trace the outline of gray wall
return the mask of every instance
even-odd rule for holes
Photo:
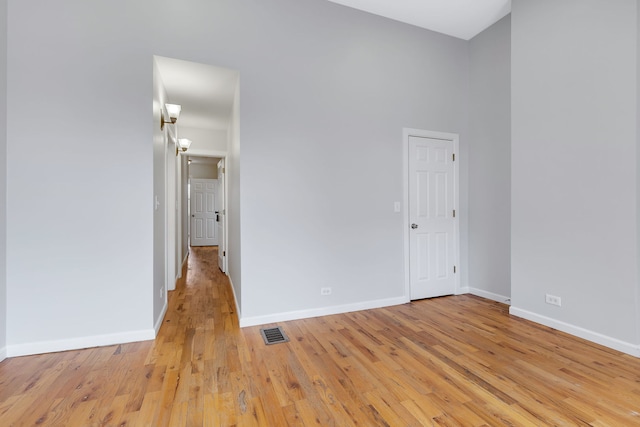
[[[636,108],[640,110],[640,2],[637,6],[637,14],[636,23],[639,27],[637,31],[636,52],[636,96]],[[636,119],[636,126],[636,188],[640,189],[640,119]],[[638,290],[636,293],[636,305],[637,309],[636,320],[637,329],[636,336],[637,336],[636,341],[640,347],[640,282],[638,285]],[[636,195],[636,216],[637,220],[636,227],[636,240],[640,245],[640,197]],[[638,270],[636,273],[640,279],[640,249],[636,253],[637,266]]]
[[[8,130],[7,137],[7,252],[8,344],[18,353],[77,343],[85,337],[101,337],[98,341],[146,336],[153,326],[153,249],[152,54],[133,46],[145,45],[140,26],[153,26],[141,13],[104,1],[87,4],[65,1],[56,4],[40,1],[10,1],[9,5],[7,109]]]
[[[163,105],[168,102],[167,96],[156,61],[154,59],[153,64],[153,193],[154,212],[153,221],[153,286],[152,290],[153,306],[153,319],[157,322],[163,311],[166,301],[164,295],[166,291],[165,287],[167,278],[166,259],[166,223],[167,219],[166,210],[166,157],[167,143],[166,130],[161,130],[159,124],[161,120],[161,110]]]
[[[230,203],[230,271],[236,293],[241,294],[243,318],[402,298],[404,290],[402,214],[393,213],[393,202],[402,200],[402,127],[461,133],[461,153],[467,151],[468,43],[320,0],[248,0],[203,2],[190,0],[160,7],[150,0],[123,5],[104,0],[90,2],[10,0],[8,75],[8,163],[7,232],[8,342],[28,352],[32,343],[62,342],[71,345],[92,336],[136,337],[152,328],[163,306],[158,294],[162,270],[153,259],[163,242],[159,225],[163,209],[156,124],[159,110],[149,108],[154,97],[153,54],[240,70],[241,90],[238,126],[231,140],[229,186]],[[466,169],[462,166],[462,253],[466,255]],[[319,299],[321,286],[333,286],[333,295]],[[157,193],[162,206],[153,214],[153,195]],[[118,121],[104,120],[118,111]],[[28,166],[18,162],[29,157]]]
[[[158,8],[152,0],[133,3],[9,0],[8,52],[0,67],[6,73],[7,134],[0,137],[0,154],[6,145],[7,160],[0,163],[0,192],[7,188],[6,220],[1,223],[0,256],[6,252],[7,302],[0,300],[0,319],[6,306],[8,348],[16,353],[137,339],[151,331],[164,306],[158,290],[164,283],[163,246],[164,180],[157,126],[162,92],[153,77],[153,54],[240,70],[241,85],[228,138],[229,272],[244,318],[263,319],[275,313],[292,312],[300,316],[311,311],[402,298],[404,291],[402,214],[393,213],[393,202],[402,200],[402,127],[460,133],[462,286],[500,295],[505,291],[505,236],[507,171],[499,156],[506,156],[505,65],[496,55],[506,50],[507,19],[469,43],[319,0],[248,0],[184,1]],[[629,343],[638,343],[638,216],[637,2],[594,0],[514,0],[512,17],[511,276],[512,312],[558,326],[567,325]],[[544,303],[545,292],[563,297],[561,309]],[[332,286],[333,295],[320,298],[319,287]],[[154,193],[162,204],[153,211]],[[104,120],[118,112],[118,121]],[[498,217],[489,208],[499,206]]]
[[[511,203],[511,63],[511,19],[509,15],[504,18],[471,40],[469,44],[470,60],[469,165],[469,263],[469,285],[473,293],[501,301],[511,297],[510,211]]]
[[[6,194],[7,160],[6,158],[7,142],[6,102],[7,88],[6,84],[7,60],[7,4],[6,0],[1,0],[0,3],[0,360],[2,360],[6,352],[6,328],[7,310],[6,287]]]
[[[404,296],[403,242],[402,215],[393,212],[393,201],[402,200],[402,127],[461,133],[461,145],[466,146],[468,63],[467,42],[325,2],[308,0],[253,3],[251,13],[261,17],[259,23],[250,19],[242,30],[255,39],[252,61],[266,61],[273,66],[232,66],[240,71],[241,129],[242,317],[249,318],[285,312],[304,313],[314,309],[397,299]],[[334,289],[332,295],[320,298],[320,288],[328,285]],[[466,202],[466,183],[462,184],[463,198]]]
[[[513,0],[512,12],[512,312],[596,339],[606,337],[629,348],[629,344],[638,344],[637,193],[637,59],[637,0],[575,0]],[[562,307],[545,304],[545,293],[562,297]]]

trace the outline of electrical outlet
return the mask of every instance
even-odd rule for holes
[[[546,303],[549,304],[559,306],[561,306],[561,297],[548,294],[546,294],[545,299]]]
[[[160,290],[160,296],[163,300],[165,296],[164,288],[163,286]]]
[[[332,293],[332,288],[330,287],[324,287],[320,289],[320,294],[324,296],[329,295]]]

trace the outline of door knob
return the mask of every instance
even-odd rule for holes
[[[412,225],[411,223],[411,228],[413,229],[417,229],[418,227],[418,225],[414,223]]]

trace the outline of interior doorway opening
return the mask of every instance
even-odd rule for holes
[[[199,237],[208,237],[212,233],[214,238],[200,243],[219,247],[222,260],[217,260],[223,272],[227,272],[227,212],[217,207],[227,205],[228,180],[224,180],[222,185],[217,181],[218,163],[225,161],[229,147],[239,143],[237,135],[238,119],[239,73],[235,70],[171,58],[153,56],[160,76],[164,103],[180,105],[181,109],[178,119],[164,126],[165,145],[164,180],[165,191],[164,204],[164,236],[156,241],[162,241],[165,247],[165,257],[156,261],[164,263],[166,272],[162,286],[154,278],[155,295],[175,289],[176,281],[180,278],[194,240],[196,228],[192,219],[194,214],[191,197],[193,192],[192,179],[214,179],[215,194],[208,201],[205,197],[203,207],[212,207],[209,217],[197,224],[203,232]],[[190,147],[185,152],[175,148],[178,142],[185,138],[191,141]],[[209,168],[212,176],[208,178],[201,173],[204,168]],[[235,158],[235,166],[240,160]],[[163,300],[166,305],[166,292]]]
[[[225,157],[188,156],[188,171],[187,198],[188,216],[188,234],[188,247],[213,246],[218,247],[217,255],[219,268],[222,272],[226,272],[226,215],[225,166]]]

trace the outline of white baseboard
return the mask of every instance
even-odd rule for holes
[[[350,312],[384,307],[408,303],[410,301],[405,297],[398,297],[389,299],[368,301],[344,305],[305,310],[294,311],[261,316],[244,318],[240,317],[240,327],[244,327],[260,325],[278,322],[330,315]]]
[[[232,292],[234,300],[236,311],[239,320],[241,317],[241,313],[240,308],[239,301],[237,297],[233,283],[230,275],[227,275]]]
[[[168,297],[165,301],[165,302],[160,315],[156,321],[154,328],[155,333],[154,338],[157,336],[164,320],[168,307]]]
[[[510,297],[494,293],[480,289],[474,288],[469,288],[468,293],[484,298],[495,301],[510,305],[511,301]]]
[[[182,271],[184,270],[185,262],[186,264],[189,256],[189,250],[187,250],[187,251],[182,262],[179,270],[177,279],[181,279],[182,277]]]
[[[6,357],[14,357],[73,350],[127,343],[132,342],[152,340],[156,337],[153,329],[143,330],[78,338],[52,341],[44,341],[24,344],[8,345],[6,349]]]
[[[1,362],[7,358],[7,346],[0,348],[0,362]]]
[[[510,314],[519,317],[544,325],[581,338],[636,357],[640,357],[640,345],[633,344],[573,325],[512,306],[508,309]]]
[[[461,295],[470,293],[470,288],[468,287],[459,287],[455,293],[455,295]]]

